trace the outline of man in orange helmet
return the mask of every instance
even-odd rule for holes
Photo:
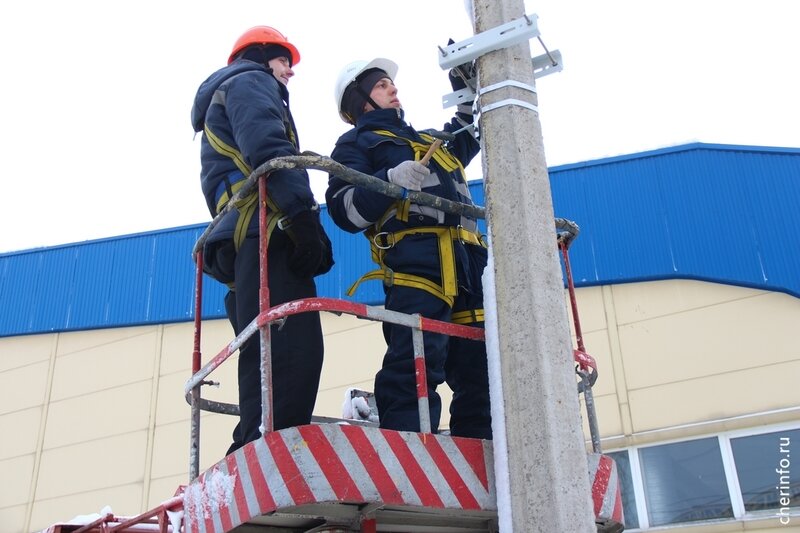
[[[253,170],[274,157],[297,155],[299,151],[298,137],[289,107],[288,83],[300,58],[297,48],[278,31],[268,26],[257,26],[246,31],[235,43],[228,59],[228,65],[216,71],[202,83],[196,95],[191,115],[194,131],[203,133],[201,144],[201,186],[211,215],[216,216],[245,182]],[[314,276],[327,272],[333,264],[331,245],[319,220],[319,207],[310,188],[306,170],[283,169],[272,172],[267,180],[268,254],[268,281],[271,306],[316,295]],[[238,336],[259,314],[259,245],[257,190],[224,215],[208,236],[204,250],[204,264],[207,273],[231,288],[225,298],[226,312]],[[273,422],[274,430],[310,423],[317,394],[323,358],[322,332],[318,313],[302,313],[288,318],[281,328],[271,327]],[[240,348],[238,373],[240,418],[228,454],[260,436],[262,415],[259,340],[256,334]]]

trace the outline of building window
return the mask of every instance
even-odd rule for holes
[[[645,496],[650,526],[655,526],[709,519],[734,517],[726,479],[718,439],[715,437],[639,449]]]
[[[626,530],[647,530],[653,527],[710,520],[764,518],[772,515],[783,525],[800,520],[800,461],[792,458],[800,457],[800,427],[779,428],[764,428],[762,433],[738,431],[686,441],[633,448],[606,453],[615,460],[620,483]]]
[[[621,493],[623,509],[624,519],[626,529],[634,529],[639,527],[639,522],[634,490],[630,459],[627,451],[607,453],[613,459],[616,464]]]
[[[745,511],[753,512],[800,506],[800,460],[797,467],[792,467],[792,456],[800,456],[800,429],[733,438],[730,442]]]

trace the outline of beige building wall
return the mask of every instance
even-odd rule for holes
[[[800,376],[800,347],[793,333],[800,324],[800,300],[786,294],[694,281],[662,281],[580,289],[578,293],[579,311],[587,351],[597,359],[600,377],[594,389],[600,415],[600,426],[605,448],[623,447],[774,423],[797,421],[800,417],[800,395],[797,383]]]
[[[29,533],[80,515],[97,513],[108,504],[116,515],[135,515],[171,497],[189,479],[189,407],[182,392],[191,368],[193,324],[179,324],[0,338],[0,490],[0,533]],[[665,281],[578,289],[578,299],[586,350],[597,359],[600,377],[594,389],[605,450],[799,420],[800,404],[797,383],[800,372],[800,349],[794,335],[800,320],[800,300],[789,295],[694,281]],[[370,389],[385,346],[379,323],[323,313],[326,356],[315,415],[340,417],[345,391],[351,387]],[[219,460],[227,449],[236,419],[228,416],[204,412],[201,422],[201,471]],[[679,528],[684,532],[768,531],[780,527],[783,533],[800,533],[800,517],[787,526],[774,519]],[[234,357],[210,376],[221,385],[202,389],[204,398],[236,403],[236,365]],[[228,321],[218,320],[203,323],[202,361],[207,362],[232,339]]]

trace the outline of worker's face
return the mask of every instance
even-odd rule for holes
[[[382,109],[391,108],[401,108],[402,106],[397,96],[398,91],[392,80],[386,76],[378,81],[373,88],[370,94],[371,99]],[[375,109],[367,102],[365,109],[367,112]]]
[[[295,75],[290,65],[289,59],[285,57],[278,57],[273,59],[269,60],[268,65],[272,69],[274,77],[280,82],[288,86],[289,79]]]

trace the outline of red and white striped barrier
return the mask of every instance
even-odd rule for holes
[[[226,533],[243,523],[276,524],[291,527],[316,527],[322,524],[351,524],[366,520],[384,520],[380,513],[406,511],[401,520],[407,523],[412,515],[407,511],[416,511],[421,524],[432,516],[444,527],[449,520],[487,524],[496,519],[497,512],[491,441],[387,430],[351,425],[324,424],[300,426],[270,433],[231,454],[208,470],[187,486],[184,495],[185,531],[189,533]],[[614,461],[608,456],[590,452],[588,461],[595,517],[601,531],[619,531],[624,522],[618,473]],[[386,515],[388,520],[398,520],[397,516]],[[375,531],[374,524],[363,531]]]
[[[605,530],[614,531],[620,525],[624,524],[624,519],[621,495],[620,481],[617,470],[616,464],[610,456],[594,453],[589,453],[588,458],[592,498],[596,523],[605,525]]]
[[[323,517],[329,514],[342,522],[359,518],[360,509],[367,505],[379,515],[381,509],[426,511],[435,509],[440,519],[447,516],[470,517],[487,522],[496,517],[496,501],[491,442],[478,440],[347,425],[326,424],[301,426],[270,433],[231,454],[201,475],[187,487],[184,495],[185,531],[193,533],[224,533],[256,517],[278,513]],[[319,504],[337,504],[336,512],[328,507]],[[352,516],[347,516],[346,508],[352,510]],[[265,518],[256,523],[267,523]]]

